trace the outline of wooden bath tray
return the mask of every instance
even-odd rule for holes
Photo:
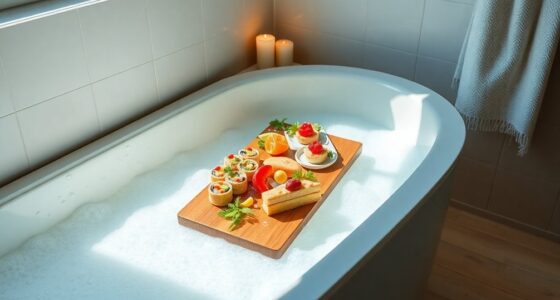
[[[258,203],[259,209],[253,209],[254,218],[250,219],[246,218],[233,232],[228,229],[230,221],[218,216],[219,208],[210,204],[208,200],[208,190],[207,186],[182,209],[178,213],[178,220],[180,224],[212,236],[223,238],[230,242],[261,253],[272,258],[280,258],[298,234],[350,167],[360,153],[362,144],[358,142],[335,136],[329,135],[331,141],[337,150],[339,157],[336,163],[325,169],[313,171],[321,186],[322,197],[318,202],[270,216],[266,215],[260,208],[262,203],[260,196],[250,185],[247,195],[242,195],[242,199],[252,195]],[[289,150],[284,156],[294,158],[295,151]],[[261,161],[271,156],[261,150]],[[258,148],[256,137],[248,146]]]

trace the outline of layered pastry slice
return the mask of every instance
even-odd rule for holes
[[[290,179],[284,184],[280,185],[275,188],[262,193],[263,204],[262,207],[264,211],[267,215],[272,215],[302,206],[316,202],[321,198],[321,186],[319,182],[304,180]]]

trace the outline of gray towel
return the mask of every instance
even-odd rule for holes
[[[538,115],[560,34],[560,0],[479,0],[476,4],[455,75],[454,84],[460,83],[455,106],[464,118],[468,129],[499,132],[512,135],[517,142],[520,156],[527,152]]]

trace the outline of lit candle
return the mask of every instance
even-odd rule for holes
[[[282,39],[277,41],[275,45],[276,57],[276,65],[279,66],[288,66],[293,64],[293,51],[294,45],[292,41],[284,39]]]
[[[257,65],[258,69],[262,69],[274,67],[275,53],[275,37],[270,34],[261,34],[256,37],[257,59]]]

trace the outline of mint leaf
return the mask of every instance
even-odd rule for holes
[[[286,129],[287,125],[285,121],[288,119],[286,118],[280,119],[282,120],[275,119],[269,122],[269,124],[273,129],[282,131]]]
[[[299,122],[295,122],[287,128],[287,134],[291,137],[293,137],[298,130],[300,125]]]
[[[243,218],[249,215],[253,215],[251,208],[244,208],[239,206],[240,197],[236,197],[235,201],[233,203],[229,203],[227,207],[218,212],[219,216],[231,221],[231,222],[228,228],[229,230],[233,230],[242,222]]]

